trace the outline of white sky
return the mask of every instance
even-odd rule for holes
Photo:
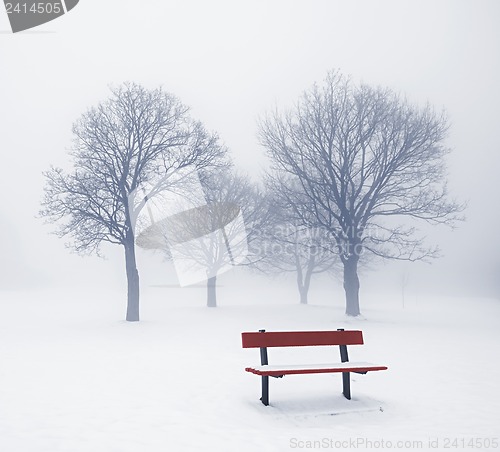
[[[450,185],[456,195],[469,200],[468,222],[452,235],[437,231],[431,239],[442,242],[447,258],[435,265],[429,275],[456,276],[477,283],[495,266],[500,273],[497,200],[499,194],[500,70],[500,1],[390,1],[288,0],[284,1],[152,0],[83,0],[66,16],[25,33],[10,34],[7,16],[0,5],[0,149],[3,172],[0,184],[0,287],[14,281],[14,272],[22,284],[33,278],[80,278],[80,272],[92,267],[102,275],[116,274],[121,279],[123,262],[114,257],[107,262],[71,257],[64,248],[63,241],[47,235],[50,229],[35,217],[42,194],[42,171],[53,165],[64,165],[71,138],[71,125],[86,109],[109,96],[108,85],[130,80],[152,87],[161,85],[192,107],[192,114],[218,133],[232,151],[237,163],[256,175],[265,163],[255,137],[257,117],[277,105],[288,106],[315,81],[321,81],[328,70],[338,68],[355,79],[393,88],[417,102],[428,102],[449,112],[452,124],[448,143],[454,150],[450,160]]]

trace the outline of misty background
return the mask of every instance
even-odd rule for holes
[[[173,1],[82,0],[76,8],[60,19],[24,33],[10,34],[7,16],[0,12],[0,148],[3,174],[0,180],[0,289],[39,288],[64,285],[124,288],[123,256],[120,247],[104,247],[107,260],[70,254],[63,241],[48,233],[54,228],[37,218],[44,182],[42,173],[52,165],[68,168],[73,124],[83,112],[110,96],[109,86],[132,80],[149,88],[161,86],[191,107],[191,115],[219,134],[237,165],[258,180],[268,162],[256,138],[257,118],[277,106],[281,108],[293,105],[304,90],[325,78],[327,71],[337,68],[357,81],[391,88],[419,104],[429,103],[448,112],[451,125],[447,142],[452,151],[448,159],[450,192],[455,198],[468,201],[467,220],[454,231],[438,227],[426,228],[429,243],[439,243],[444,257],[431,263],[384,263],[378,260],[362,280],[362,290],[400,290],[404,284],[409,290],[447,295],[500,296],[500,240],[497,232],[500,216],[498,210],[500,150],[499,141],[500,95],[500,31],[498,25],[500,6],[496,1],[252,1]],[[176,283],[173,268],[153,257],[149,263],[139,265],[142,284]]]

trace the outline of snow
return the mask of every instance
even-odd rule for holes
[[[81,289],[0,292],[0,450],[8,452],[142,452],[215,450],[220,451],[284,451],[292,449],[334,448],[341,445],[365,449],[381,448],[379,441],[408,448],[425,448],[429,441],[443,451],[447,441],[478,439],[480,445],[499,437],[500,379],[498,356],[500,304],[498,300],[419,297],[418,302],[406,301],[404,310],[395,298],[364,295],[363,319],[347,318],[343,313],[342,300],[333,300],[327,290],[313,294],[310,306],[298,305],[296,293],[266,279],[243,286],[229,284],[229,276],[219,289],[219,308],[206,308],[204,288],[145,287],[142,294],[142,320],[138,323],[122,322],[125,306],[123,291]],[[270,407],[260,404],[260,378],[243,370],[258,359],[258,349],[241,349],[241,332],[262,330],[361,329],[366,345],[348,347],[352,361],[370,360],[389,366],[387,371],[351,376],[352,401],[346,400],[342,395],[341,374],[294,375],[270,380]],[[312,362],[325,358],[325,346],[312,348],[269,350],[269,361]]]
[[[303,365],[305,364],[282,364],[278,365],[254,366],[250,367],[252,371],[261,372],[270,372],[279,371],[288,372],[314,370],[328,370],[333,372],[337,369],[369,369],[375,367],[381,367],[381,366],[366,362],[346,362],[344,363],[333,363],[311,364]]]

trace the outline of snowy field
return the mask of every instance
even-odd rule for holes
[[[403,449],[466,450],[479,449],[494,446],[500,435],[500,367],[498,360],[500,301],[420,297],[407,300],[403,309],[400,299],[364,294],[362,319],[349,319],[344,315],[341,294],[332,299],[327,290],[312,292],[310,306],[299,306],[295,291],[256,277],[247,285],[232,285],[221,277],[218,308],[206,309],[204,288],[147,287],[142,293],[141,323],[122,322],[125,308],[123,292],[60,291],[0,292],[0,451],[5,452],[91,452],[230,451],[273,451],[350,448],[355,449]],[[342,398],[340,374],[320,375],[294,375],[270,381],[270,407],[260,404],[260,378],[244,371],[245,366],[259,364],[258,349],[241,349],[241,331],[269,330],[362,329],[366,345],[350,347],[350,359],[388,365],[390,370],[352,376],[352,401]],[[269,350],[270,363],[338,361],[338,348],[319,347],[313,349]]]

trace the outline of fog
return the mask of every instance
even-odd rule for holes
[[[444,256],[430,265],[375,263],[362,282],[368,289],[382,286],[400,290],[403,278],[415,289],[445,294],[500,296],[500,241],[497,234],[500,154],[498,134],[500,113],[500,31],[498,24],[500,5],[495,1],[281,1],[174,1],[84,0],[64,17],[27,32],[10,34],[7,16],[0,10],[0,149],[2,160],[0,231],[0,287],[9,289],[58,285],[96,285],[123,284],[124,280],[122,249],[104,248],[107,260],[71,255],[61,240],[48,233],[54,228],[36,218],[42,196],[43,172],[52,165],[67,167],[72,124],[86,109],[109,97],[109,86],[132,80],[151,88],[161,85],[191,107],[192,115],[220,134],[237,165],[257,179],[268,164],[256,137],[256,120],[270,108],[291,106],[303,90],[324,79],[328,70],[336,69],[358,81],[389,87],[416,103],[427,103],[448,112],[451,125],[447,144],[452,151],[449,156],[449,189],[456,198],[468,201],[467,220],[452,232],[445,228],[425,228],[429,243],[438,243]],[[166,266],[157,272],[171,273],[173,268]],[[154,273],[152,264],[144,268]]]

